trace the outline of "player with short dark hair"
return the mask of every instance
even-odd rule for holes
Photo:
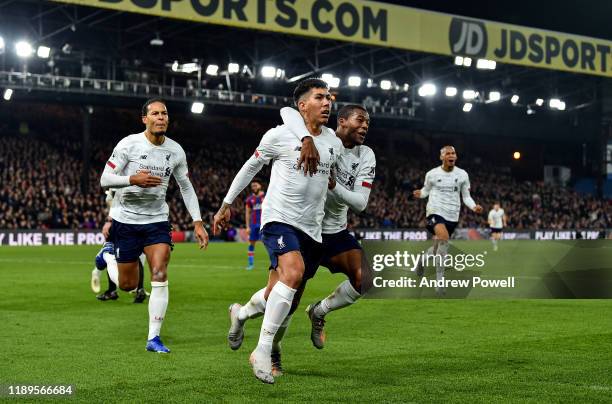
[[[321,265],[326,267],[333,273],[344,273],[349,279],[341,283],[330,296],[309,306],[306,311],[311,322],[311,339],[315,347],[322,349],[325,342],[324,324],[326,315],[332,311],[346,307],[356,302],[362,295],[361,273],[362,251],[360,244],[347,230],[347,216],[349,208],[356,212],[361,212],[366,208],[375,175],[376,160],[373,151],[363,144],[369,128],[370,119],[366,109],[359,105],[349,105],[341,108],[338,114],[338,124],[336,135],[342,142],[344,147],[336,165],[335,177],[330,178],[328,194],[325,206],[325,214],[322,225],[323,253]],[[238,349],[243,341],[243,327],[247,320],[261,315],[266,310],[265,288],[254,294],[244,307],[237,303],[233,304],[230,311],[231,325],[228,335],[228,341],[232,349]],[[302,117],[292,108],[282,108],[281,113],[283,120],[299,139],[308,135]],[[274,338],[272,360],[273,373],[276,377],[282,374],[281,355],[281,340],[291,319],[289,315]],[[276,274],[270,272],[271,282],[275,282]],[[294,307],[300,302],[294,299]]]
[[[413,196],[418,199],[429,198],[426,209],[427,228],[434,236],[434,244],[428,250],[423,259],[427,262],[427,257],[434,257],[436,269],[436,277],[438,281],[444,279],[444,259],[448,251],[448,243],[458,223],[461,205],[461,200],[470,209],[479,214],[483,210],[482,206],[475,203],[470,194],[470,184],[469,177],[466,171],[456,166],[457,154],[453,146],[449,145],[441,147],[440,154],[441,165],[426,173],[423,189],[413,191]],[[417,275],[423,276],[425,266],[420,259],[416,269]],[[435,288],[439,295],[445,292],[445,288]]]
[[[251,194],[247,197],[245,205],[245,224],[249,236],[248,257],[248,264],[246,268],[248,270],[252,270],[254,266],[254,255],[256,242],[260,240],[261,210],[265,195],[260,179],[254,179],[251,183]]]
[[[151,294],[149,300],[149,331],[146,347],[148,351],[163,353],[171,352],[164,345],[159,336],[168,303],[168,291],[167,270],[172,247],[171,226],[168,221],[169,208],[165,200],[171,174],[178,183],[184,202],[194,222],[194,233],[201,249],[208,245],[208,235],[203,225],[197,196],[189,178],[185,152],[179,144],[166,136],[169,122],[168,112],[164,100],[152,99],[143,104],[142,121],[146,128],[144,132],[127,136],[117,144],[106,165],[100,181],[102,187],[117,189],[109,212],[112,219],[111,234],[114,244],[119,273],[109,270],[110,277],[123,290],[132,290],[138,286],[138,257],[144,251],[151,271]]]
[[[285,124],[269,130],[263,137],[253,156],[245,163],[234,179],[221,207],[214,218],[213,228],[216,233],[229,223],[231,203],[264,165],[273,162],[269,186],[263,205],[262,216],[262,240],[270,256],[271,267],[278,276],[278,282],[268,285],[267,309],[264,316],[257,347],[249,357],[255,376],[264,383],[274,383],[271,362],[273,340],[290,311],[296,309],[291,305],[303,292],[308,277],[319,266],[321,250],[321,226],[331,169],[342,149],[341,143],[332,131],[325,127],[329,117],[331,106],[331,96],[327,84],[319,79],[308,79],[301,82],[294,92],[297,107],[320,153],[319,169],[311,176],[300,175],[299,157],[302,143]]]

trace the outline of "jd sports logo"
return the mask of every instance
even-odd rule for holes
[[[486,27],[484,23],[480,21],[468,20],[457,18],[453,18],[449,30],[449,41],[452,53],[470,56],[484,57],[486,55],[488,42]]]

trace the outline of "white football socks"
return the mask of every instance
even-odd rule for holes
[[[437,249],[437,255],[440,262],[436,261],[436,278],[438,281],[444,279],[444,270],[445,272],[444,260],[447,254],[448,250],[448,241],[444,240],[439,241]]]
[[[168,304],[169,297],[168,286],[168,281],[162,282],[157,282],[151,281],[151,291],[148,308],[149,312],[149,326],[148,341],[159,335]]]
[[[119,285],[119,273],[118,266],[115,255],[105,252],[103,254],[103,258],[107,264],[107,271],[110,279],[117,285]]]
[[[334,292],[323,300],[321,302],[315,309],[315,314],[322,317],[332,311],[337,310],[355,303],[362,295],[354,289],[349,280],[345,280],[336,288]]]
[[[258,291],[253,294],[249,301],[245,305],[240,308],[238,315],[238,319],[241,321],[245,321],[248,319],[252,319],[261,316],[265,311],[266,305],[266,301],[264,297],[265,292],[266,288],[264,287]]]
[[[280,352],[281,350],[281,344],[282,340],[286,333],[288,327],[291,321],[293,315],[291,314],[292,315],[288,315],[280,326],[274,337],[272,347],[272,351],[275,352]]]
[[[275,335],[289,313],[296,290],[279,281],[274,286],[269,295],[267,302],[259,339],[257,350],[267,355],[270,355],[273,341]]]

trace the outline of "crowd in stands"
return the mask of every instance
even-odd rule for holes
[[[20,134],[8,133],[9,129],[0,125],[0,229],[95,229],[101,227],[106,217],[105,195],[99,185],[99,176],[114,145],[123,134],[118,134],[104,138],[95,137],[91,146],[91,157],[86,175],[82,174],[84,170],[82,146],[78,137],[44,136],[33,131]],[[486,227],[486,214],[495,201],[499,201],[507,214],[509,227],[519,229],[609,228],[612,223],[612,206],[611,201],[577,193],[567,188],[537,182],[519,181],[499,167],[464,164],[460,160],[457,164],[470,173],[472,196],[486,211],[478,216],[463,206],[459,227]],[[426,200],[414,200],[412,191],[422,186],[425,173],[436,165],[437,161],[396,156],[390,157],[373,147],[377,155],[376,179],[367,210],[359,215],[351,213],[349,223],[352,228],[424,228]],[[253,130],[253,123],[237,121],[232,133],[200,138],[179,139],[187,153],[191,179],[199,199],[204,221],[209,224],[234,176],[255,147],[262,132]],[[176,183],[172,179],[168,194],[170,220],[176,229],[190,229],[191,220],[184,206]],[[233,220],[236,227],[244,226],[244,205],[246,191],[233,206]],[[212,130],[222,134],[222,124],[216,128],[212,125]],[[269,169],[260,176],[266,182]]]

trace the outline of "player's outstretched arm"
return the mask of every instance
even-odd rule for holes
[[[217,235],[220,231],[228,226],[231,215],[231,205],[239,194],[243,191],[265,164],[267,164],[279,155],[280,151],[280,147],[278,144],[277,133],[273,128],[263,136],[261,141],[254,153],[244,164],[233,180],[229,189],[218,212],[214,215],[213,222],[213,234]]]
[[[429,178],[430,174],[428,173],[427,172],[425,179],[423,188],[413,191],[413,196],[418,199],[422,199],[428,197],[429,194],[431,189],[431,183]]]
[[[209,239],[208,234],[203,225],[198,199],[193,186],[189,178],[186,157],[184,151],[183,151],[178,163],[173,171],[173,175],[175,178],[179,187],[185,205],[194,223],[194,234],[198,242],[201,249],[207,247]]]
[[[476,213],[480,214],[483,210],[482,206],[478,205],[473,199],[470,194],[470,185],[469,178],[466,178],[463,182],[461,186],[461,191],[462,199],[465,205],[470,209]]]
[[[298,111],[290,107],[283,107],[280,112],[283,122],[302,144],[300,156],[298,163],[298,170],[301,169],[303,163],[304,175],[308,174],[312,175],[316,174],[319,161],[320,161],[320,155],[314,143],[313,136],[309,132],[302,117]]]

